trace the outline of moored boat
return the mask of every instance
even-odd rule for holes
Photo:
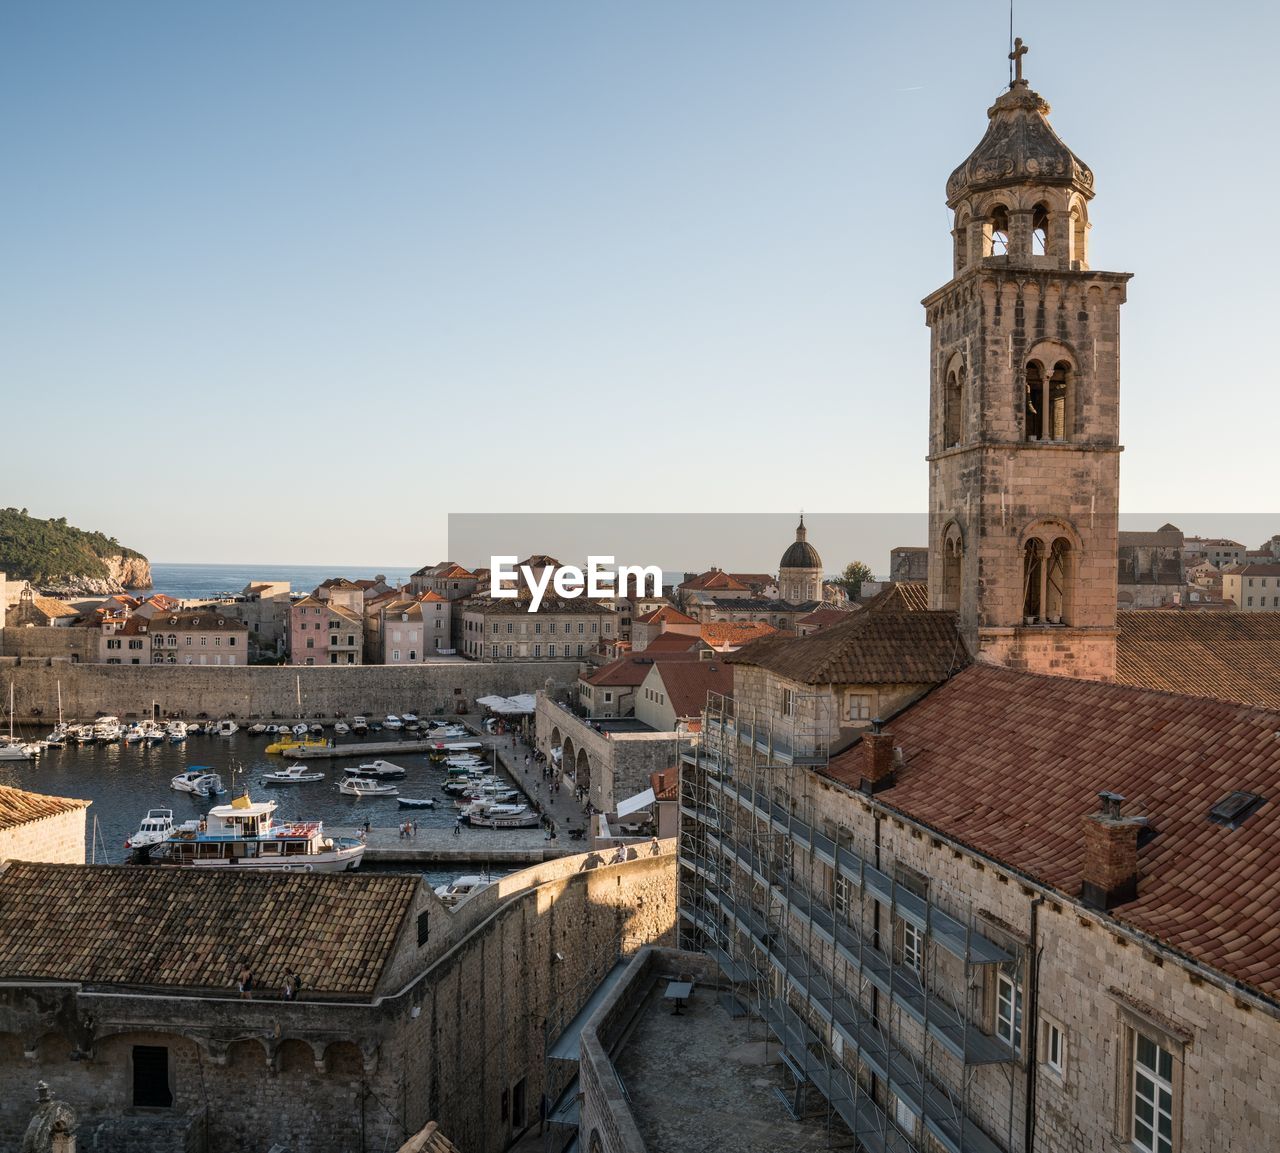
[[[138,831],[125,841],[125,847],[131,849],[146,848],[160,843],[167,839],[174,829],[173,814],[172,809],[150,809],[141,821]]]
[[[521,828],[536,827],[541,821],[539,814],[530,809],[524,804],[509,804],[489,802],[481,800],[475,802],[461,813],[461,819],[474,827],[501,828]]]
[[[221,720],[217,722],[215,730],[217,736],[232,736],[238,731],[239,727],[235,721],[231,720]]]
[[[367,777],[352,776],[342,781],[338,790],[345,795],[355,797],[398,796],[398,790],[395,786]]]
[[[381,778],[401,778],[406,775],[406,771],[403,767],[387,761],[379,759],[356,766],[349,766],[344,769],[344,773],[350,777]]]
[[[398,802],[400,808],[433,808],[437,805],[434,798],[412,798],[397,796]]]
[[[351,729],[347,722],[340,720],[335,723],[334,728],[335,734],[340,735],[344,735],[350,732]]]
[[[292,754],[310,748],[324,748],[328,746],[328,740],[304,739],[299,739],[289,736],[268,744],[265,749],[266,754]]]
[[[302,764],[294,764],[271,772],[265,773],[262,779],[265,784],[280,784],[309,783],[323,780],[325,776],[324,771],[314,770]]]
[[[467,897],[493,883],[490,878],[478,875],[464,875],[447,884],[437,886],[434,890],[437,897],[448,907],[452,907],[456,905]]]
[[[185,792],[204,797],[220,795],[225,792],[221,777],[207,766],[197,766],[172,778],[170,787],[176,791]]]

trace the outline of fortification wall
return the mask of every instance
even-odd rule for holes
[[[579,669],[575,662],[542,662],[495,664],[458,661],[410,666],[296,666],[238,667],[90,665],[43,660],[0,658],[0,676],[14,683],[16,720],[20,723],[56,717],[60,684],[64,717],[90,719],[100,712],[122,716],[149,716],[154,705],[161,715],[258,718],[368,714],[374,716],[411,709],[422,715],[454,712],[461,701],[474,712],[476,697],[533,692],[550,682],[559,686],[575,683]]]

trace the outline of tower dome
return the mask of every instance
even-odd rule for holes
[[[796,540],[785,551],[780,562],[780,570],[795,569],[822,569],[822,561],[814,546],[807,542],[807,533],[802,516],[796,531]]]

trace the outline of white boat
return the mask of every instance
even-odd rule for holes
[[[188,736],[188,727],[185,722],[178,720],[171,720],[166,723],[165,728],[166,735],[169,742],[175,744],[180,743],[186,740]]]
[[[120,740],[122,733],[122,727],[117,717],[111,716],[102,716],[93,722],[93,738],[99,743],[109,743]]]
[[[280,731],[281,727],[274,723],[265,725],[265,732],[269,735],[274,735]],[[285,732],[289,731],[286,727]]]
[[[145,739],[145,733],[141,726],[135,723],[128,726],[123,730],[122,737],[122,742],[127,745],[143,743]]]
[[[379,759],[356,766],[349,766],[344,769],[344,773],[352,777],[379,778],[400,778],[406,776],[406,771],[403,767],[387,761]]]
[[[393,796],[398,795],[398,790],[395,786],[367,777],[352,776],[342,781],[338,790],[345,795],[356,797]]]
[[[174,776],[171,781],[171,788],[177,791],[185,792],[204,797],[220,795],[225,792],[221,777],[206,766],[199,766]]]
[[[263,782],[267,784],[280,784],[309,783],[323,780],[325,776],[324,772],[312,769],[302,764],[294,764],[263,775]]]
[[[396,714],[388,714],[382,721],[384,728],[394,730],[398,730],[403,727],[401,719]]]
[[[313,722],[309,727],[309,731],[314,736],[319,736],[323,734],[323,725],[318,722]]]
[[[59,722],[47,737],[43,738],[38,744],[43,748],[61,748],[66,746],[70,741],[68,726]]]
[[[398,803],[400,808],[435,808],[437,801],[433,798],[410,798],[402,796],[398,796]]]
[[[292,731],[293,735],[297,737],[306,737],[309,732],[308,724],[300,723],[293,726]]]
[[[233,735],[238,731],[239,727],[235,721],[229,720],[221,720],[217,722],[215,731],[218,736],[228,737]]]
[[[415,714],[411,712],[405,712],[400,714],[400,718],[405,724],[419,722],[419,717]]]
[[[7,738],[0,738],[0,760],[30,760],[40,751],[40,747],[37,743],[25,742],[14,736],[14,685],[11,679],[9,689],[9,706],[8,710],[9,722],[8,726],[9,730]]]
[[[253,735],[261,735],[267,731],[267,726],[263,723],[256,723],[248,727],[248,732]]]
[[[448,907],[453,907],[474,893],[491,885],[493,881],[488,877],[477,875],[464,875],[447,884],[437,886],[434,890],[437,897]]]
[[[138,831],[125,841],[125,848],[138,849],[152,846],[160,843],[167,839],[174,829],[173,814],[172,809],[150,809],[142,820]]]
[[[369,723],[365,716],[358,715],[353,718],[351,725],[352,731],[360,735],[364,734],[368,731]]]
[[[475,827],[502,828],[520,828],[535,827],[541,823],[541,816],[523,804],[508,804],[477,801],[462,812],[461,817],[467,823]]]
[[[335,723],[334,728],[335,734],[340,735],[348,734],[351,730],[350,726],[344,721],[340,720]]]
[[[229,803],[213,807],[205,820],[185,822],[150,853],[157,863],[208,868],[231,868],[331,872],[357,868],[366,848],[358,839],[327,836],[320,821],[275,824],[272,815],[277,807],[275,801],[253,802],[247,794]]]

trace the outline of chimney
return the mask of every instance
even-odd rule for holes
[[[860,786],[862,792],[873,794],[894,785],[894,740],[892,734],[882,731],[882,721],[875,719],[870,731],[863,734],[861,741],[863,753],[863,761]]]
[[[1119,809],[1125,798],[1115,793],[1105,791],[1098,794],[1102,805],[1101,811],[1084,818],[1084,860],[1080,895],[1085,905],[1097,909],[1107,910],[1136,898],[1138,873],[1137,844],[1139,831],[1146,823],[1145,818],[1123,817]]]

